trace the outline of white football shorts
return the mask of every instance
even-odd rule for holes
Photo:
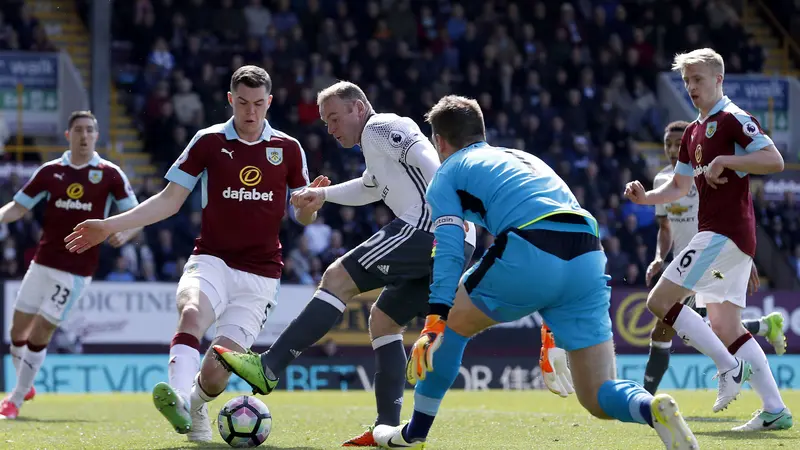
[[[725,236],[709,231],[704,231],[696,234],[684,250],[677,255],[666,269],[663,276],[670,281],[696,293],[696,307],[704,307],[710,303],[721,303],[728,301],[742,308],[746,306],[747,287],[753,262],[750,256],[742,252],[734,242]]]
[[[54,325],[58,325],[66,319],[71,309],[80,299],[92,281],[92,277],[79,276],[32,262],[20,285],[14,309],[27,314],[38,314]]]
[[[191,255],[187,262],[177,288],[178,293],[189,288],[197,288],[207,296],[215,312],[216,334],[215,338],[223,336],[235,342],[245,349],[249,349],[254,343],[261,331],[271,310],[275,309],[280,284],[280,280],[266,277],[231,268],[222,259],[209,255]]]

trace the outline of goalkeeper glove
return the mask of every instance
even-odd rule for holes
[[[553,335],[549,328],[544,323],[541,328],[541,335],[542,345],[539,363],[544,381],[550,391],[562,397],[566,397],[574,393],[571,372],[568,366],[566,353],[563,349],[556,347]]]
[[[433,370],[433,357],[435,352],[441,345],[446,324],[445,320],[442,316],[432,314],[427,316],[425,324],[420,336],[412,348],[411,354],[406,367],[406,379],[410,384],[415,385],[417,381],[425,379],[427,372]]]

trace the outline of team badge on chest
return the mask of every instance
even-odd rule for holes
[[[707,138],[711,138],[715,133],[717,129],[717,123],[716,121],[714,122],[709,122],[706,127],[705,133],[705,137]]]
[[[282,163],[283,159],[283,148],[266,148],[266,157],[268,161],[272,164],[277,166]]]
[[[102,180],[103,174],[102,170],[90,170],[88,174],[88,178],[91,183],[93,184],[97,184]]]

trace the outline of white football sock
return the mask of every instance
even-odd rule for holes
[[[206,393],[200,386],[199,381],[200,374],[198,373],[192,386],[190,397],[190,411],[195,411],[203,406],[203,404],[213,401],[217,396],[211,396]]]
[[[689,340],[690,345],[712,359],[715,363],[720,374],[737,366],[737,362],[733,355],[729,353],[727,348],[698,313],[689,307],[683,306],[680,312],[674,322],[673,327],[680,336],[685,340]]]
[[[46,357],[47,350],[46,348],[38,352],[34,352],[29,349],[25,352],[18,371],[16,385],[10,396],[10,401],[18,407],[23,403],[24,397],[30,390],[34,383],[35,378]]]
[[[785,408],[778,388],[768,363],[767,358],[763,350],[754,338],[750,337],[739,349],[735,354],[739,358],[750,363],[753,372],[749,382],[753,388],[762,399],[764,411],[774,414],[779,412]]]
[[[17,375],[19,373],[20,363],[21,359],[24,357],[26,349],[27,349],[27,345],[20,346],[16,346],[12,343],[10,346],[10,353],[14,368]]]
[[[169,385],[183,396],[184,400],[188,401],[192,388],[193,381],[200,368],[200,355],[198,350],[189,346],[182,344],[176,344],[170,348],[168,372],[168,379]]]

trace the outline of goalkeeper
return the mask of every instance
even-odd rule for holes
[[[458,374],[464,349],[472,336],[497,323],[513,321],[538,310],[553,332],[558,347],[568,352],[575,392],[583,407],[596,417],[653,426],[668,449],[697,449],[697,441],[683,419],[674,400],[664,393],[654,397],[633,381],[617,380],[609,312],[610,292],[605,274],[606,258],[597,235],[597,221],[581,207],[563,180],[540,159],[521,151],[492,147],[485,142],[485,126],[480,108],[476,101],[452,95],[442,98],[425,117],[432,127],[434,144],[443,162],[426,190],[434,221],[436,242],[430,297],[430,315],[408,361],[406,377],[415,386],[414,411],[409,424],[396,426],[379,425],[372,431],[376,443],[387,448],[422,448],[443,398]],[[461,277],[465,220],[481,225],[497,238],[481,259]],[[556,386],[553,390],[569,389]]]

